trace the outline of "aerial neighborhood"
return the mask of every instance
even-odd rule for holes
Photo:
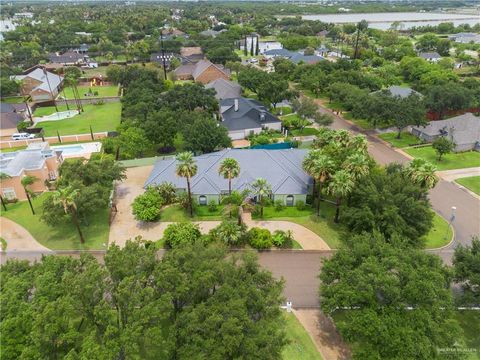
[[[198,2],[12,2],[0,4],[0,292],[0,359],[343,359],[480,359],[480,5],[474,0],[434,2],[410,1],[231,2],[213,0]]]

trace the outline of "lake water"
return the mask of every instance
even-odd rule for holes
[[[385,13],[343,14],[305,15],[301,17],[306,20],[319,20],[323,22],[340,24],[345,23],[357,23],[362,20],[369,21],[369,27],[384,30],[389,29],[392,23],[397,21],[402,23],[402,29],[408,29],[415,26],[437,25],[443,22],[452,22],[456,26],[463,24],[468,24],[472,26],[480,22],[480,14],[459,14],[406,12],[390,13]]]

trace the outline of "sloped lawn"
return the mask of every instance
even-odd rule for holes
[[[286,329],[288,343],[282,351],[282,360],[322,360],[322,358],[309,335],[305,329],[293,313],[285,313],[285,318],[286,324],[285,331]]]
[[[397,148],[402,148],[410,146],[417,145],[422,143],[422,140],[415,136],[407,132],[402,132],[401,134],[401,138],[397,140],[397,133],[386,133],[378,135],[378,137],[389,143],[393,146]]]
[[[472,151],[457,153],[453,153],[447,154],[443,156],[441,161],[438,161],[438,156],[434,149],[430,146],[423,146],[425,147],[410,148],[403,150],[410,155],[416,158],[422,158],[430,162],[436,166],[438,170],[445,170],[460,169],[465,168],[476,167],[480,165],[480,152]]]
[[[459,184],[467,188],[473,192],[479,195],[480,195],[480,176],[474,176],[470,177],[462,178],[455,180],[458,184]]]

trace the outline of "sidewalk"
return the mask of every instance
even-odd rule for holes
[[[437,174],[442,178],[447,181],[451,182],[457,179],[467,177],[480,176],[480,167],[472,167],[474,168],[454,169],[455,170],[438,171]]]

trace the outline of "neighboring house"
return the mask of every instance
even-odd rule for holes
[[[403,98],[406,98],[413,94],[418,96],[420,97],[424,96],[422,94],[408,87],[404,87],[395,85],[393,85],[389,87],[388,88],[373,92],[370,94],[376,94],[382,92],[388,92],[391,96]]]
[[[329,33],[329,31],[327,30],[323,30],[319,32],[315,35],[317,36],[320,37],[324,37],[323,38],[327,36]]]
[[[283,47],[281,43],[277,41],[260,41],[259,44],[259,52],[260,54],[264,54],[267,51],[277,49],[282,49]]]
[[[23,82],[22,83],[21,90],[21,95],[30,95],[33,101],[46,101],[54,99],[58,95],[64,80],[62,76],[53,73],[40,68],[36,68],[23,75],[12,76],[11,79]]]
[[[430,62],[436,62],[440,61],[442,57],[436,52],[426,52],[424,53],[420,53],[419,56],[420,57]]]
[[[315,50],[315,54],[321,56],[321,57],[325,57],[328,56],[329,50],[326,46],[322,44],[322,45]]]
[[[259,40],[260,36],[256,33],[252,33],[252,34],[247,35],[242,39],[240,41],[240,47],[239,45],[240,50],[244,50],[246,45],[246,48],[248,52],[249,55],[252,49],[252,43],[253,45],[253,51],[255,56],[256,54],[257,42],[259,42]],[[258,45],[260,46],[260,42]]]
[[[469,33],[461,32],[463,33],[459,33],[449,36],[449,39],[455,41],[453,42],[467,44],[472,43],[479,44],[480,42],[480,34],[474,33]]]
[[[222,196],[228,194],[228,180],[217,173],[221,162],[226,158],[233,158],[237,160],[240,166],[240,173],[238,177],[232,180],[232,190],[242,191],[249,188],[254,181],[259,178],[266,179],[271,186],[272,191],[271,200],[276,201],[281,201],[287,206],[293,206],[298,202],[306,202],[306,197],[311,191],[313,181],[311,177],[306,174],[302,168],[302,162],[308,150],[293,149],[285,150],[237,149],[228,149],[219,152],[207,154],[195,157],[198,168],[197,174],[191,180],[191,189],[194,199],[201,205],[206,205],[212,201],[219,204]],[[178,192],[186,191],[186,179],[176,175],[177,160],[173,159],[161,160],[156,163],[149,177],[143,187],[154,186],[166,182],[173,183]]]
[[[227,128],[229,137],[233,140],[243,139],[253,134],[259,134],[263,129],[281,130],[282,124],[280,120],[269,112],[265,106],[259,102],[255,100],[242,97],[236,98],[224,99],[220,101],[220,107],[221,125]]]
[[[205,87],[209,89],[211,88],[215,90],[216,94],[215,97],[219,100],[231,98],[237,98],[241,96],[242,88],[238,83],[220,78],[219,78],[207,84]]]
[[[178,37],[188,38],[188,35],[186,34],[182,31],[175,28],[167,28],[169,29],[164,29],[161,31],[161,35],[165,41],[166,40],[167,40]]]
[[[217,31],[209,29],[201,32],[198,34],[207,37],[211,37],[215,38],[216,37],[220,34],[226,31],[226,29],[224,29]]]
[[[448,137],[455,145],[455,151],[458,152],[473,150],[480,150],[480,117],[476,116],[471,113],[467,113],[445,120],[431,121],[426,127],[412,127],[412,134],[428,142],[432,142],[436,139],[442,136]]]
[[[175,75],[178,80],[193,80],[205,84],[217,79],[222,78],[225,80],[230,80],[230,71],[222,66],[224,65],[214,64],[207,60],[202,60],[194,64],[190,64],[182,65],[174,71]]]
[[[51,54],[48,57],[50,62],[52,63],[56,63],[66,65],[71,65],[69,66],[83,64],[86,60],[88,57],[87,55],[77,52],[72,51],[68,51],[62,54],[57,53]]]
[[[18,132],[17,128],[18,124],[24,121],[27,116],[27,105],[22,103],[18,104],[0,103],[0,131],[1,137],[11,137],[11,135]]]
[[[22,200],[26,199],[26,194],[20,182],[23,177],[28,175],[35,176],[38,180],[28,188],[34,192],[42,192],[48,190],[44,182],[54,180],[58,177],[58,168],[63,161],[62,152],[50,149],[47,142],[29,144],[28,149],[12,152],[4,153],[0,153],[0,172],[11,177],[0,181],[2,197],[9,200],[15,199]]]
[[[168,69],[169,69],[171,60],[175,57],[175,54],[170,52],[168,53],[163,53],[165,54],[159,53],[155,53],[151,54],[150,58],[150,62],[158,63],[159,64],[163,66],[163,60],[165,57],[165,64]]]
[[[180,54],[182,61],[182,63],[186,64],[187,63],[194,63],[204,59],[204,55],[201,47],[182,47],[180,50]]]
[[[283,58],[288,59],[294,63],[297,64],[301,62],[308,64],[314,64],[326,59],[321,56],[315,55],[305,55],[300,52],[296,52],[285,49],[273,49],[264,52],[264,56],[267,58]]]

